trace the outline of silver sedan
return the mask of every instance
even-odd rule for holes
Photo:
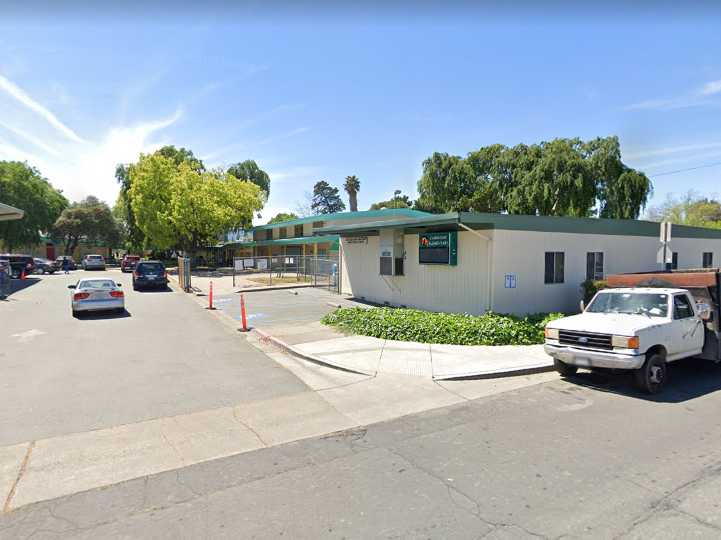
[[[78,281],[77,285],[69,285],[68,288],[71,289],[71,307],[73,316],[80,312],[92,311],[111,310],[121,313],[125,311],[124,294],[121,289],[121,285],[109,279],[85,279]]]

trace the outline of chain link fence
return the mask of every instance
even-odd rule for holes
[[[252,277],[253,281],[270,286],[285,284],[305,283],[317,287],[325,288],[336,293],[340,293],[340,268],[337,257],[324,257],[293,255],[280,255],[276,256],[248,257],[233,257],[233,272],[234,286],[236,276]]]

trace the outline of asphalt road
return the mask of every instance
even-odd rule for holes
[[[560,380],[333,435],[301,441],[195,465],[22,508],[0,518],[0,538],[303,538],[482,538],[505,539],[546,538],[721,538],[721,417],[721,372],[716,366],[693,364],[672,370],[675,380],[668,392],[653,400],[634,393],[623,379],[584,376],[573,382]]]
[[[103,272],[84,272],[80,270],[67,275],[59,274],[26,280],[23,289],[0,304],[0,446],[216,408],[254,400],[273,398],[308,390],[301,381],[205,313],[193,302],[174,292],[136,292],[132,290],[130,275],[114,270]],[[67,285],[86,275],[98,277],[110,276],[122,284],[126,294],[127,315],[87,315],[77,319],[72,317]]]

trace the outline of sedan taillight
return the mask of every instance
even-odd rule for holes
[[[77,301],[78,300],[82,300],[86,299],[90,296],[89,293],[84,292],[74,293],[73,299]]]
[[[134,277],[138,278],[139,276],[140,278],[140,274],[136,271],[133,272]]]
[[[124,297],[124,295],[123,291],[111,291],[110,294],[111,297],[116,298],[120,298]]]

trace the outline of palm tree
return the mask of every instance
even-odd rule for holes
[[[344,190],[348,193],[349,201],[350,211],[355,212],[357,211],[357,194],[360,189],[360,182],[358,178],[354,175],[350,176],[347,176],[344,185]]]

